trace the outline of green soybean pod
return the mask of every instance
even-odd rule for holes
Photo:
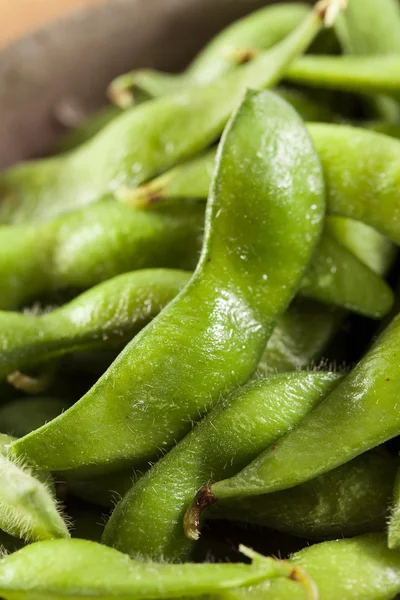
[[[339,243],[326,232],[322,237],[316,254],[309,266],[301,283],[300,292],[303,296],[315,299],[328,304],[332,304],[374,318],[380,318],[389,312],[394,303],[394,296],[391,289],[384,280],[356,257],[344,246]],[[370,284],[367,289],[363,287],[366,283]]]
[[[0,378],[17,369],[21,370],[28,367],[71,352],[93,348],[112,347],[121,348],[166,305],[172,300],[190,279],[191,274],[184,271],[169,269],[144,269],[115,277],[94,287],[65,305],[51,312],[36,316],[28,314],[0,311]]]
[[[31,541],[70,537],[66,524],[60,514],[51,488],[52,480],[47,474],[31,473],[29,469],[7,457],[7,448],[15,438],[0,433],[0,528],[7,533]]]
[[[143,555],[148,559],[178,562],[187,559],[193,545],[185,536],[183,530],[183,517],[187,505],[202,482],[237,472],[284,433],[296,426],[337,384],[341,377],[336,374],[319,372],[312,373],[301,372],[272,376],[264,380],[252,383],[239,390],[230,398],[218,406],[173,449],[136,482],[115,508],[103,534],[102,542],[130,555]]]
[[[361,221],[374,228],[397,244],[400,240],[397,216],[400,212],[399,188],[400,158],[400,141],[385,135],[357,127],[341,125],[312,123],[307,125],[322,163],[326,182],[326,191],[327,211],[329,215],[339,216]],[[210,174],[215,158],[215,149],[167,172],[163,176],[128,194],[122,191],[122,200],[128,204],[146,206],[162,200],[183,197],[206,198],[210,183]]]
[[[290,489],[270,494],[245,498],[233,498],[211,507],[207,514],[207,518],[227,519],[266,526],[280,531],[310,539],[320,539],[351,536],[383,530],[386,522],[396,469],[396,461],[388,454],[384,452],[371,451],[339,467],[310,481]]]
[[[393,600],[400,591],[400,551],[387,549],[384,534],[375,533],[361,536],[350,539],[340,539],[333,541],[329,541],[307,547],[296,553],[290,559],[290,563],[303,567],[311,575],[317,586],[321,600]],[[222,594],[212,596],[213,600],[263,600],[267,599],[280,600],[304,600],[304,593],[290,582],[277,581],[239,589],[226,591]]]
[[[322,2],[317,4],[294,31],[281,42],[262,54],[253,61],[207,85],[188,89],[178,93],[144,103],[127,111],[108,125],[94,138],[65,157],[58,157],[11,168],[0,177],[0,223],[49,220],[61,213],[96,202],[120,186],[135,187],[207,147],[218,139],[230,117],[239,104],[246,89],[272,87],[278,82],[289,63],[306,49],[321,29],[330,3]]]
[[[190,269],[196,262],[201,241],[201,232],[203,212],[200,206],[180,206],[161,207],[156,211],[130,211],[127,207],[119,206],[111,203],[93,206],[62,217],[47,225],[18,227],[4,226],[0,232],[0,247],[5,249],[0,256],[0,276],[3,283],[1,301],[4,309],[21,305],[45,293],[71,288],[80,289],[93,285],[129,270],[152,266],[177,266]],[[367,266],[327,233],[324,233],[314,257],[302,282],[300,291],[302,295],[347,308],[373,318],[379,318],[389,311],[393,303],[393,293],[389,286]],[[54,332],[51,316],[40,323],[44,327],[49,323],[49,336]],[[14,325],[24,327],[23,322],[19,316],[13,315]],[[33,325],[25,319],[28,334]],[[10,333],[8,329],[5,333],[5,343]],[[38,247],[37,254],[33,253],[33,246]],[[24,260],[28,252],[32,253],[28,260]],[[57,321],[61,311],[53,318]],[[55,258],[49,262],[49,255]]]
[[[212,485],[207,494],[213,494],[216,498],[259,495],[292,487],[313,478],[345,463],[366,451],[400,434],[400,422],[396,411],[400,381],[397,366],[397,359],[400,348],[400,319],[398,315],[377,339],[371,348],[358,364],[323,402],[292,431],[264,452],[237,475]]]
[[[367,93],[376,95],[382,93],[389,95],[396,99],[400,97],[400,79],[399,75],[400,57],[396,55],[380,57],[376,56],[369,57],[343,56],[316,56],[308,55],[294,62],[288,69],[286,76],[289,81],[302,85],[347,91]]]
[[[228,394],[247,381],[255,369],[278,316],[283,313],[295,294],[321,232],[324,209],[324,187],[319,161],[302,121],[288,104],[272,93],[248,91],[225,131],[222,140],[206,215],[205,236],[201,258],[192,279],[179,295],[129,343],[110,367],[85,396],[68,411],[49,424],[18,441],[13,447],[14,454],[27,456],[35,463],[49,470],[66,470],[86,467],[88,471],[116,471],[135,462],[155,459],[161,447],[166,450],[189,431],[191,423],[211,408],[222,394]],[[277,148],[286,154],[286,161],[276,169]],[[48,452],[54,443],[63,448],[61,453]],[[282,186],[283,173],[286,185]]]
[[[140,90],[153,97],[161,96],[192,85],[202,85],[213,82],[224,74],[233,69],[241,62],[245,62],[247,55],[256,48],[266,50],[280,42],[294,30],[308,14],[310,8],[299,2],[264,7],[245,16],[225,28],[212,39],[199,53],[192,62],[182,74],[174,75],[147,69],[140,69],[121,75],[112,81],[108,90],[109,97],[119,107],[126,108],[135,103],[135,91]]]
[[[372,270],[379,275],[385,275],[392,266],[397,255],[397,248],[393,243],[375,230],[362,222],[340,217],[332,216],[326,219],[326,229],[333,238],[346,247],[349,251],[363,262]]]
[[[0,593],[5,600],[43,598],[75,600],[85,596],[107,600],[134,598],[141,599],[195,597],[247,585],[251,585],[274,577],[290,577],[303,585],[308,600],[316,600],[318,596],[315,587],[303,569],[287,562],[261,556],[243,547],[239,549],[253,560],[251,564],[187,564],[175,565],[148,563],[132,560],[124,554],[95,542],[79,539],[39,542],[26,547],[15,553],[0,560]]]
[[[2,281],[1,308],[8,309],[23,305],[45,293],[70,288],[85,289],[124,272],[149,267],[164,267],[193,268],[196,264],[201,245],[204,211],[200,206],[190,203],[185,206],[165,207],[158,211],[135,211],[110,200],[64,215],[53,221],[39,225],[11,226],[0,226],[0,276]]]
[[[399,548],[400,544],[400,468],[397,473],[392,492],[393,496],[389,522],[388,525],[388,548],[393,549]]]

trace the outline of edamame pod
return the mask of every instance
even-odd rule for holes
[[[137,481],[115,508],[103,534],[102,542],[130,555],[141,554],[152,560],[164,559],[175,562],[186,560],[194,543],[184,537],[183,520],[185,509],[196,491],[204,481],[219,478],[223,475],[236,473],[273,442],[300,422],[338,383],[340,376],[332,373],[314,372],[301,372],[271,376],[265,380],[250,383],[219,405],[176,446]]]
[[[106,201],[63,216],[51,222],[35,226],[0,226],[0,276],[2,283],[0,298],[0,307],[7,309],[23,305],[44,293],[67,288],[86,289],[123,272],[149,267],[168,267],[193,268],[196,263],[201,243],[204,212],[201,207],[191,203],[185,206],[166,207],[159,211],[135,211],[112,201]]]
[[[0,311],[0,378],[17,369],[22,369],[64,354],[91,348],[100,348],[106,345],[121,348],[145,325],[161,311],[178,293],[190,279],[191,274],[184,271],[164,269],[146,269],[117,276],[89,290],[69,303],[51,312],[38,316],[33,315]]]
[[[396,461],[384,452],[371,451],[343,465],[310,481],[290,489],[270,494],[245,498],[234,498],[216,505],[207,514],[207,518],[237,520],[261,525],[309,539],[319,539],[351,536],[384,530],[396,471]]]
[[[250,49],[266,50],[280,42],[296,28],[307,15],[310,9],[301,2],[264,7],[236,21],[222,30],[205,46],[182,74],[175,75],[147,69],[140,69],[121,75],[112,81],[108,90],[109,97],[118,107],[127,108],[135,103],[135,90],[139,89],[152,97],[157,97],[186,88],[191,85],[202,85],[213,82],[226,73],[232,70],[241,62],[245,62]],[[243,56],[242,60],[238,56],[241,52]]]
[[[15,439],[7,435],[0,434],[0,528],[7,533],[31,541],[69,537],[69,532],[59,511],[52,490],[52,480],[47,474],[31,473],[29,469],[7,457],[6,452],[8,446]]]
[[[252,559],[252,564],[187,564],[175,565],[148,563],[132,560],[127,556],[115,550],[87,540],[73,539],[39,542],[28,546],[9,556],[0,559],[0,594],[6,600],[37,598],[65,599],[72,600],[85,596],[109,600],[134,598],[138,600],[199,596],[203,594],[217,593],[230,588],[258,583],[267,579],[278,577],[289,577],[303,585],[308,600],[317,600],[318,596],[314,585],[302,568],[287,562],[264,557],[244,547],[240,547],[241,552]]]
[[[327,213],[360,221],[376,229],[395,243],[400,244],[400,141],[385,135],[355,127],[342,125],[309,123],[308,128],[323,166],[326,188]],[[122,190],[122,200],[128,204],[145,206],[163,199],[178,197],[205,198],[210,184],[210,174],[215,154],[213,150],[166,173],[161,177],[128,194]]]
[[[107,206],[96,205],[76,213],[72,213],[46,225],[25,227],[25,232],[21,232],[21,227],[0,227],[0,244],[7,243],[7,249],[0,258],[0,276],[3,282],[1,302],[4,308],[21,305],[41,294],[55,290],[84,288],[129,270],[149,266],[172,266],[193,267],[196,261],[201,238],[201,207],[162,207],[160,211],[135,211],[131,215],[126,207],[119,207],[110,202]],[[393,303],[393,292],[387,284],[330,235],[325,233],[301,283],[300,293],[305,296],[346,308],[373,318],[379,318],[387,314]],[[22,319],[20,315],[10,315],[16,327],[27,327],[26,333],[39,327],[39,323]],[[54,338],[53,316],[41,321],[40,325],[46,328],[49,323],[49,336]],[[8,329],[2,341],[11,352],[13,347],[8,345]],[[81,334],[84,342],[88,342],[85,329]],[[23,261],[27,252],[31,252],[30,259]],[[63,312],[58,311],[54,318],[55,322]],[[108,217],[108,224],[112,229],[104,228]],[[32,252],[34,247],[39,247],[37,253]],[[54,256],[54,260],[49,262],[49,256]],[[40,341],[44,344],[48,340],[44,338]]]
[[[228,394],[247,381],[255,369],[278,317],[292,300],[320,235],[324,211],[324,189],[321,168],[312,143],[300,118],[288,104],[271,92],[248,92],[223,134],[207,211],[204,242],[201,257],[193,278],[178,296],[130,342],[106,372],[81,400],[54,421],[20,440],[13,447],[14,454],[27,456],[35,463],[49,470],[66,470],[86,467],[88,471],[116,471],[135,462],[154,459],[161,448],[166,450],[190,430],[191,423],[209,410],[223,394]],[[286,157],[277,169],[277,147]],[[63,448],[62,454],[49,451],[54,442]]]
[[[321,600],[392,600],[400,591],[400,552],[387,549],[384,534],[372,534],[348,539],[341,539],[313,545],[294,554],[289,561],[306,569],[314,580],[318,588]],[[290,582],[276,581],[246,588],[228,591],[218,595],[219,600],[304,600],[304,593]],[[212,597],[216,600],[217,596]]]
[[[237,475],[212,485],[209,493],[214,494],[216,498],[257,495],[289,488],[313,478],[345,463],[366,451],[400,434],[400,417],[398,416],[397,405],[400,388],[400,378],[397,367],[397,360],[400,350],[400,316],[397,316],[382,334],[378,338],[371,348],[358,364],[320,405],[300,423],[297,428],[279,440],[275,445],[264,452]]]
[[[399,548],[400,544],[400,469],[399,469],[395,480],[392,492],[393,496],[389,523],[388,526],[388,547],[391,549]]]
[[[313,298],[326,303],[335,305],[374,318],[381,318],[390,311],[394,301],[394,294],[385,281],[326,232],[321,239],[316,256],[309,266],[301,283],[300,292],[303,296]],[[367,289],[363,286],[368,283]]]
[[[375,230],[362,222],[340,217],[331,216],[325,220],[326,231],[360,260],[366,264],[369,268],[379,275],[385,275],[393,264],[397,254],[397,248],[393,243]]]
[[[87,348],[98,349],[105,347],[120,349],[171,300],[175,297],[189,279],[191,275],[184,271],[161,269],[149,269],[120,275],[91,289],[62,307],[39,316],[0,311],[0,379],[16,370],[20,371],[55,357]],[[320,356],[342,318],[330,308],[309,300],[298,300],[278,321],[257,369],[257,375],[306,367]],[[321,284],[314,280],[315,288],[326,286],[332,264],[329,261],[329,269],[321,277]],[[362,282],[361,292],[368,283],[375,283],[370,274]],[[381,279],[369,300],[377,300]],[[16,437],[22,437],[23,433],[15,432]]]
[[[315,87],[373,94],[386,94],[392,96],[396,99],[400,97],[400,78],[399,74],[400,62],[400,56],[395,55],[378,57],[379,56],[318,56],[308,55],[294,62],[287,70],[286,78],[293,83]]]
[[[262,53],[253,61],[221,77],[210,85],[192,88],[175,94],[144,103],[127,111],[108,125],[90,141],[66,156],[14,167],[0,176],[0,223],[48,220],[62,213],[96,202],[120,186],[135,187],[207,147],[218,139],[231,115],[240,102],[246,89],[273,87],[279,80],[290,62],[305,50],[321,29],[330,3],[324,0],[315,6],[295,30],[280,43]]]

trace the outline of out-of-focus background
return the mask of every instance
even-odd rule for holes
[[[21,35],[36,28],[46,22],[72,10],[89,5],[101,2],[103,0],[0,0],[0,45],[4,45]]]

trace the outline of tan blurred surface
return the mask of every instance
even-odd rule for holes
[[[36,28],[46,22],[72,10],[84,7],[91,4],[99,3],[103,0],[0,0],[0,45],[4,45],[26,32]]]

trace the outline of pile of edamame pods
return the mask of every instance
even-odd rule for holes
[[[109,87],[110,106],[64,138],[51,156],[17,165],[0,174],[0,538],[4,551],[0,560],[0,597],[6,600],[75,600],[83,598],[142,600],[190,597],[205,600],[392,600],[400,593],[400,316],[398,247],[400,243],[400,3],[396,0],[320,0],[314,4],[291,2],[269,5],[228,26],[209,42],[182,74],[168,74],[145,69],[121,75]]]

